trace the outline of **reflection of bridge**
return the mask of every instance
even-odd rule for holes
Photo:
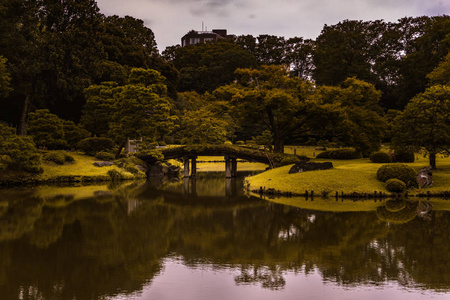
[[[237,159],[242,159],[247,161],[264,163],[273,166],[273,154],[254,149],[221,145],[204,145],[200,146],[185,146],[164,148],[155,150],[159,152],[163,155],[165,160],[172,159],[184,159],[184,177],[196,177],[196,165],[198,156],[224,156],[225,160],[225,173],[227,178],[236,177],[237,171]],[[148,153],[142,153],[137,155],[150,166],[154,164],[158,161],[154,156]],[[191,173],[190,170],[190,164],[191,166]]]

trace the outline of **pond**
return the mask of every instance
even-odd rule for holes
[[[429,201],[405,200],[363,201],[324,199],[264,199],[244,194],[242,179],[226,179],[223,173],[199,173],[196,180],[135,182],[119,186],[47,187],[4,189],[0,191],[0,299],[175,299],[380,299],[450,299],[450,201],[433,199]]]

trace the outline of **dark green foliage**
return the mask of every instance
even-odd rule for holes
[[[63,124],[64,138],[65,139],[67,143],[67,147],[70,149],[75,147],[78,142],[83,139],[86,138],[90,137],[90,133],[87,130],[76,125],[73,121],[63,120]]]
[[[392,163],[392,156],[385,152],[379,151],[377,152],[373,152],[370,156],[370,158],[371,162],[376,163]]]
[[[238,141],[237,142],[236,140],[235,145],[240,146],[245,145],[245,142],[241,140]]]
[[[47,109],[41,109],[29,114],[30,116],[28,126],[28,134],[32,136],[37,146],[42,147],[53,150],[58,149],[62,149],[66,147],[67,143],[64,138],[63,121],[57,115],[53,114]]]
[[[315,157],[317,158],[332,159],[344,160],[357,159],[362,158],[362,156],[360,152],[353,149],[339,149],[335,150],[328,150],[320,153]]]
[[[114,154],[113,154],[109,152],[101,151],[99,152],[94,156],[98,159],[105,161],[110,161],[114,160]]]
[[[232,83],[235,78],[234,72],[237,68],[256,67],[256,61],[255,57],[237,45],[229,41],[220,41],[212,43],[200,43],[183,47],[172,47],[167,49],[162,54],[170,61],[171,59],[174,65],[180,73],[180,80],[178,86],[178,91],[196,91],[200,93],[210,92],[223,85]]]
[[[398,148],[394,150],[394,162],[411,163],[415,161],[415,158],[414,151],[409,149],[403,148]]]
[[[386,181],[386,188],[389,192],[396,193],[400,193],[405,191],[406,189],[406,184],[401,180],[393,178]]]
[[[107,172],[107,174],[111,179],[113,181],[118,181],[123,179],[121,173],[116,170],[112,169]]]
[[[75,160],[73,157],[64,151],[52,151],[44,154],[43,159],[45,161],[50,161],[60,165],[62,165],[65,163],[70,162],[74,162]]]
[[[418,186],[416,177],[416,173],[413,168],[406,165],[400,164],[391,164],[387,165],[384,165],[379,168],[377,172],[377,179],[383,182],[385,182],[390,179],[398,179],[402,181],[409,187],[416,187]]]
[[[123,169],[126,171],[135,175],[139,175],[140,171],[137,166],[142,166],[142,168],[145,168],[145,163],[140,159],[134,156],[131,156],[126,158],[122,158],[116,161],[115,163],[118,167]]]
[[[10,81],[11,79],[9,74],[7,70],[6,63],[7,60],[0,55],[0,98],[2,98],[7,97],[10,91],[12,90],[10,86]]]
[[[88,155],[95,156],[98,152],[103,151],[112,151],[115,145],[113,140],[108,138],[98,137],[91,137],[93,138],[88,138],[84,139],[77,143],[76,148],[83,151]]]
[[[43,171],[41,164],[41,157],[31,137],[27,136],[19,136],[15,135],[15,130],[3,125],[0,122],[0,163],[3,169],[7,168],[12,170],[29,172],[30,173],[42,173]]]

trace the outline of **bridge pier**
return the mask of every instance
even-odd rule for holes
[[[189,170],[189,159],[188,157],[184,157],[184,178],[189,178],[190,173]]]
[[[227,156],[225,156],[225,170],[226,178],[230,178],[238,176],[237,175],[237,160],[238,159]]]
[[[197,172],[196,161],[197,157],[190,157],[192,158],[187,157],[183,157],[184,161],[184,178],[195,177]],[[191,159],[191,170],[190,172],[190,167],[189,165]]]

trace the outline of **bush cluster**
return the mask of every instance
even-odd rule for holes
[[[0,169],[8,169],[33,173],[42,173],[43,169],[41,166],[41,156],[36,147],[31,137],[27,136],[18,136],[15,134],[15,130],[0,123]]]
[[[370,156],[370,158],[371,162],[376,163],[392,163],[393,161],[392,156],[385,152],[379,151],[377,152],[373,152]]]
[[[66,152],[64,151],[50,151],[52,152],[48,152],[43,155],[43,160],[46,161],[50,161],[60,165],[62,165],[67,162],[67,163],[74,162],[75,160],[73,157]]]
[[[400,148],[398,148],[394,150],[394,162],[411,163],[415,161],[415,156],[413,151],[408,149]]]
[[[379,168],[377,172],[377,179],[383,182],[385,182],[391,179],[397,179],[403,181],[407,187],[418,187],[416,176],[414,169],[406,165],[400,164],[392,164],[388,165],[384,165]]]
[[[114,160],[114,155],[112,153],[104,151],[100,151],[94,156],[98,159],[104,161],[110,161]]]
[[[334,150],[328,150],[320,153],[315,157],[318,158],[333,159],[344,160],[357,159],[362,158],[362,154],[358,151],[353,149],[338,149]]]
[[[88,155],[95,156],[97,153],[102,151],[107,152],[112,151],[115,145],[114,141],[112,139],[100,137],[90,137],[92,138],[88,138],[84,139],[77,143],[77,149],[81,150],[87,154]]]
[[[389,192],[396,193],[401,193],[405,191],[406,189],[406,184],[402,181],[398,179],[393,178],[386,181],[386,188]]]

